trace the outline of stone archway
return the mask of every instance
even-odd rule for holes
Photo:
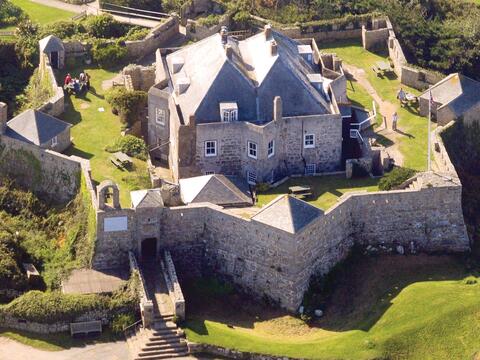
[[[105,210],[107,203],[107,197],[112,197],[112,204],[113,208],[117,209],[121,209],[119,198],[119,190],[117,184],[110,180],[105,180],[98,185],[97,190],[97,202],[99,210]]]

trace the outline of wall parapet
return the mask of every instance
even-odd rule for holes
[[[162,267],[163,274],[166,282],[170,297],[174,306],[175,316],[181,320],[185,319],[185,301],[176,272],[174,263],[170,253],[168,250],[165,250],[163,259],[161,263]]]
[[[40,60],[39,71],[42,76],[46,74],[52,87],[53,96],[48,99],[44,104],[36,109],[43,112],[53,116],[57,116],[61,115],[64,111],[64,92],[62,87],[58,85],[49,59],[47,54],[42,53],[40,56]]]

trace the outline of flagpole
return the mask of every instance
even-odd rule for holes
[[[431,129],[431,122],[432,102],[432,95],[431,90],[430,88],[429,97],[429,108],[428,127],[428,137],[427,162],[427,171],[431,171],[431,137],[430,133]]]

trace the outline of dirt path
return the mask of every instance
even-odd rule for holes
[[[393,144],[385,148],[392,159],[394,159],[396,165],[402,166],[404,162],[404,158],[399,149],[399,142],[400,134],[392,130],[392,114],[397,111],[398,106],[382,99],[367,79],[367,75],[364,70],[343,62],[343,68],[359,85],[363,87],[374,100],[378,106],[378,112],[384,117],[386,117],[386,128],[384,123],[374,132],[390,140]]]

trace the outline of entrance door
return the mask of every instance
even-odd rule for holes
[[[157,245],[157,239],[155,238],[148,238],[144,240],[143,241],[141,245],[141,255],[142,261],[146,261],[155,259],[156,257]]]
[[[51,52],[50,59],[51,66],[55,69],[58,69],[58,52],[54,51],[55,52]]]

